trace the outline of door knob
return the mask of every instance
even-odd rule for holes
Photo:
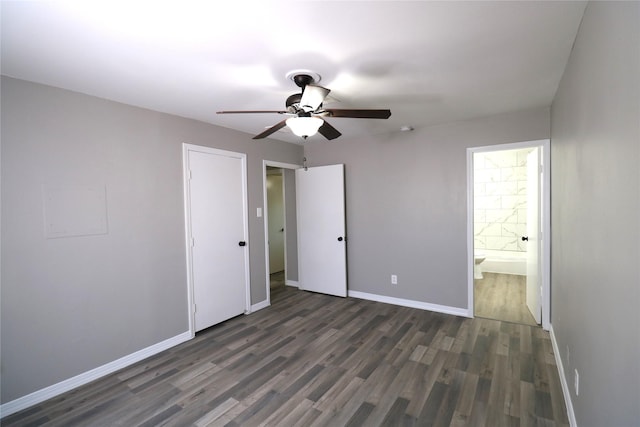
[[[522,236],[521,239],[523,241],[527,241],[529,240],[528,236]]]
[[[246,242],[244,241],[240,241],[239,244],[240,247],[242,247],[246,246]]]
[[[339,241],[343,241],[343,237],[338,237],[337,240]]]

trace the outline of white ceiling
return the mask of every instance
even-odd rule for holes
[[[550,105],[567,61],[585,6],[585,2],[515,2],[289,1],[117,1],[1,1],[1,68],[3,74],[206,122],[250,133],[249,138],[284,118],[278,114],[216,115],[216,110],[283,109],[285,99],[299,89],[284,76],[292,69],[310,69],[323,76],[319,84],[332,90],[324,107],[339,108],[390,108],[393,116],[387,120],[334,118],[327,120],[343,133],[342,139],[398,131],[404,124],[419,128],[436,124]],[[301,142],[286,128],[271,136],[284,141]]]

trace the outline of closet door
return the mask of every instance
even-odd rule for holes
[[[187,204],[189,266],[195,331],[201,330],[245,312],[248,308],[248,264],[245,154],[210,149],[205,147],[187,146],[185,167]]]

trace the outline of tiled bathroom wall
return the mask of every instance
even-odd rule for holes
[[[522,149],[505,151],[481,153],[474,153],[474,228],[475,248],[508,251],[526,251],[526,243],[521,241],[521,237],[526,234],[526,206],[527,170],[526,165],[527,155],[532,149]]]

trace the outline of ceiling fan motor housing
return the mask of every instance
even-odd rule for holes
[[[295,84],[302,89],[309,84],[313,84],[314,80],[312,76],[305,74],[297,74],[292,77]]]

